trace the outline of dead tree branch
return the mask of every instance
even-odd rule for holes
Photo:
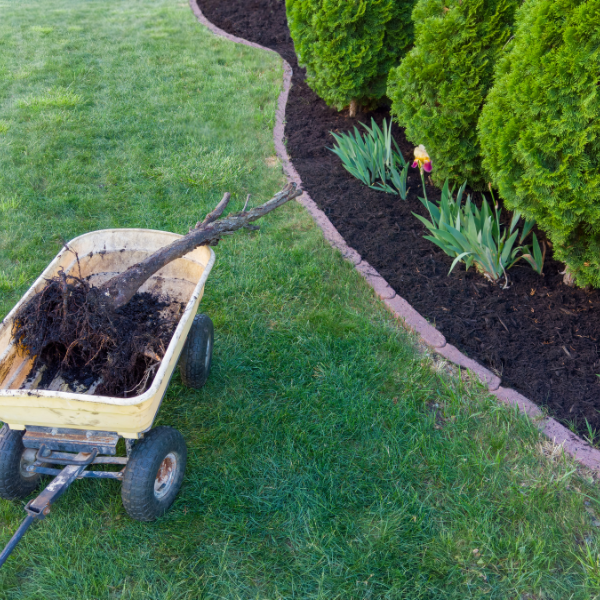
[[[220,218],[230,199],[230,195],[226,194],[216,207],[186,235],[156,252],[141,262],[132,266],[123,273],[112,278],[100,288],[104,296],[108,308],[116,309],[124,305],[132,298],[143,283],[168,263],[181,257],[201,245],[214,245],[225,235],[247,226],[292,199],[299,196],[303,192],[293,183],[288,185],[271,199],[262,205],[246,210]]]

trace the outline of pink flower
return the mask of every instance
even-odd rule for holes
[[[415,148],[414,152],[415,160],[412,165],[413,169],[419,167],[419,169],[428,173],[432,172],[432,165],[431,160],[427,152],[425,147],[422,145],[420,145]]]

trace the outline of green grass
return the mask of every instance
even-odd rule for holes
[[[183,488],[170,513],[152,524],[132,522],[123,511],[117,482],[77,481],[44,522],[32,528],[0,573],[0,599],[341,599],[585,599],[600,595],[600,548],[597,532],[600,496],[594,483],[559,455],[551,457],[530,422],[490,400],[477,386],[465,384],[418,353],[355,271],[330,249],[303,209],[295,203],[266,218],[259,233],[243,232],[221,243],[201,308],[215,321],[216,339],[213,373],[202,392],[186,390],[175,376],[157,420],[179,428],[186,438],[190,457]],[[282,67],[273,56],[217,40],[196,23],[184,0],[109,2],[105,0],[2,1],[0,12],[0,316],[6,314],[65,241],[83,232],[108,227],[147,227],[183,232],[230,190],[237,210],[248,192],[256,203],[267,198],[284,183],[279,168],[273,168],[271,132]],[[22,503],[0,501],[0,543],[6,542],[23,517]]]

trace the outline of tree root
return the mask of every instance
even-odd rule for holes
[[[292,182],[264,204],[247,210],[249,195],[241,212],[221,217],[230,200],[230,194],[226,194],[216,207],[186,235],[142,260],[97,288],[90,285],[86,280],[60,272],[17,313],[13,324],[12,335],[18,347],[35,358],[34,372],[45,365],[50,373],[91,372],[99,383],[95,393],[119,397],[128,397],[131,393],[140,394],[149,386],[174,332],[179,319],[169,319],[161,316],[161,310],[173,305],[168,302],[162,302],[146,293],[136,293],[145,281],[168,263],[181,257],[200,245],[215,245],[222,237],[242,228],[256,228],[252,223],[292,199],[300,195],[301,191]]]
[[[162,316],[164,309],[172,304],[161,301],[147,293],[138,294],[124,307],[111,311],[103,301],[99,289],[89,285],[86,280],[61,273],[54,278],[19,311],[14,320],[12,334],[18,346],[31,356],[36,357],[34,371],[45,365],[53,373],[86,373],[102,380],[95,393],[101,395],[124,397],[143,392],[151,381],[150,374],[155,372],[179,320]]]

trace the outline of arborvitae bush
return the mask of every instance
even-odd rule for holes
[[[406,137],[416,144],[424,144],[431,156],[434,167],[432,175],[436,183],[441,184],[448,178],[461,184],[466,178],[472,187],[480,190],[485,184],[476,127],[485,98],[492,84],[494,63],[510,37],[519,0],[419,0],[412,13],[415,26],[415,44],[398,68],[392,70],[388,80],[388,95],[393,101],[392,112],[399,124],[406,128]]]
[[[359,105],[369,105],[385,96],[387,75],[392,67],[397,65],[414,40],[411,16],[414,0],[286,0],[288,22],[299,63],[307,68],[307,81],[310,87],[329,104],[340,110],[355,101]]]
[[[510,51],[499,63],[494,86],[490,92],[479,125],[484,162],[507,205],[536,220],[553,242],[554,256],[565,263],[578,284],[600,286],[600,0],[529,0],[519,11],[515,39],[509,43]]]

